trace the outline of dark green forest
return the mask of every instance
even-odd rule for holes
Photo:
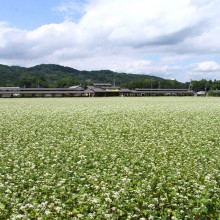
[[[43,64],[28,68],[18,66],[14,66],[0,65],[0,87],[19,87],[32,88],[36,87],[45,88],[62,88],[78,85],[85,87],[94,83],[115,83],[115,85],[124,88],[134,89],[137,88],[150,88],[155,89],[159,88],[164,89],[174,89],[172,88],[181,89],[186,89],[190,88],[196,91],[215,89],[220,89],[220,80],[214,81],[204,79],[199,81],[195,81],[183,83],[176,80],[165,79],[158,77],[154,76],[137,74],[117,73],[109,70],[89,71],[80,71],[76,69],[53,64]]]

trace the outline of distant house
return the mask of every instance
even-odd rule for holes
[[[83,91],[85,89],[80,86],[72,86],[68,88],[76,91]]]
[[[132,92],[131,90],[127,89],[122,89],[121,87],[113,85],[110,83],[93,83],[93,85],[92,86],[88,86],[88,89],[93,91],[94,92],[94,96],[130,96]]]
[[[206,91],[200,91],[195,94],[198,96],[205,96],[206,95]]]

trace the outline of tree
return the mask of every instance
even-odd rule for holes
[[[76,82],[73,77],[69,76],[65,76],[67,77],[63,77],[59,79],[54,81],[51,85],[52,87],[59,88],[66,88],[71,86],[76,85]]]
[[[203,80],[196,81],[192,81],[192,88],[195,92],[202,91],[207,91],[211,88],[213,83],[212,82],[211,80],[207,81],[206,79],[201,79]]]
[[[16,84],[17,85],[20,87],[30,88],[39,87],[48,87],[48,83],[45,79],[45,78],[32,75],[27,74],[23,74],[25,75],[22,75],[17,79]]]

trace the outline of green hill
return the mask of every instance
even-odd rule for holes
[[[25,87],[29,88],[34,87],[67,87],[80,84],[83,86],[91,85],[93,83],[113,83],[114,81],[117,86],[128,88],[188,88],[188,83],[182,83],[175,80],[169,80],[154,76],[137,74],[117,73],[109,70],[89,71],[80,71],[76,69],[53,64],[43,64],[28,68],[16,66],[12,66],[0,65],[0,87],[13,86]]]

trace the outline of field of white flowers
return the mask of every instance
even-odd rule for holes
[[[148,219],[192,219],[197,220],[220,219],[220,98],[182,97],[148,97],[124,98],[117,98],[100,98],[4,99],[0,99],[0,219],[86,219],[137,219],[141,220]]]

